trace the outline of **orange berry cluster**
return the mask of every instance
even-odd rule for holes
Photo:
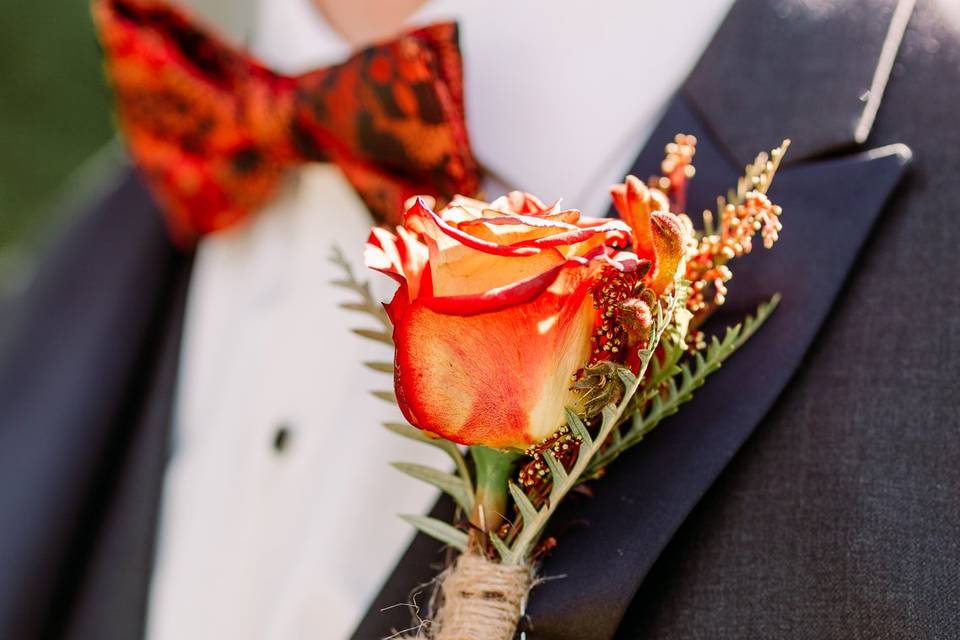
[[[729,260],[751,252],[753,245],[753,238],[759,231],[765,248],[770,248],[779,237],[781,208],[771,202],[766,195],[758,191],[749,191],[740,204],[729,203],[723,206],[717,232],[702,236],[687,257],[686,278],[690,283],[687,307],[695,313],[713,305],[723,305],[727,292],[726,284],[732,277],[732,271],[725,265]]]
[[[658,188],[669,196],[671,204],[670,210],[677,214],[684,213],[686,206],[686,198],[687,182],[694,177],[696,172],[692,161],[696,151],[697,138],[692,135],[678,133],[672,142],[665,146],[665,157],[661,164],[662,176],[651,179],[650,186]]]
[[[599,313],[592,338],[592,355],[589,363],[593,364],[606,359],[621,363],[629,342],[628,327],[620,319],[626,303],[635,297],[637,288],[642,286],[640,279],[644,273],[623,273],[612,268],[607,268],[592,289],[593,305]]]

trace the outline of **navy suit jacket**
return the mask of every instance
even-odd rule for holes
[[[689,210],[712,206],[755,152],[790,136],[795,142],[771,194],[785,209],[783,238],[773,253],[755,252],[738,264],[728,302],[712,327],[734,322],[776,291],[783,295],[781,306],[760,332],[686,406],[616,464],[589,497],[580,496],[563,506],[551,532],[560,544],[540,567],[543,575],[557,577],[534,590],[523,630],[534,639],[757,637],[960,638],[960,393],[960,290],[956,270],[960,92],[960,17],[946,2],[900,0],[818,3],[801,0],[739,0],[634,165],[638,176],[656,172],[663,143],[680,130],[700,138]],[[137,639],[143,632],[161,484],[167,457],[172,399],[191,256],[169,245],[157,209],[133,172],[126,172],[107,196],[81,215],[46,261],[17,309],[0,372],[0,638]],[[444,558],[437,544],[418,535],[354,635],[374,639],[409,626],[410,611],[401,606]],[[638,27],[637,66],[643,67],[642,24]],[[451,509],[442,499],[435,513]]]

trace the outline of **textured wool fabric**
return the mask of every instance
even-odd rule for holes
[[[915,151],[910,174],[873,234],[847,286],[790,388],[673,540],[638,593],[617,637],[629,638],[960,638],[960,475],[960,287],[955,257],[960,236],[956,221],[960,189],[955,173],[960,161],[957,139],[960,96],[960,10],[946,2],[920,2],[913,13],[868,146],[903,141]]]
[[[559,510],[546,534],[558,536],[559,547],[543,561],[539,574],[549,578],[531,594],[528,625],[537,638],[604,638],[612,636],[648,570],[683,520],[787,385],[830,307],[891,190],[902,176],[907,156],[904,146],[894,145],[885,149],[786,168],[777,179],[775,199],[795,217],[790,234],[785,234],[773,255],[758,251],[741,260],[726,304],[706,328],[711,332],[739,321],[759,303],[778,291],[784,295],[778,310],[752,340],[722,368],[682,411],[649,436],[644,444],[623,455],[593,488],[593,498],[572,497]],[[736,173],[682,97],[673,103],[654,134],[654,140],[669,139],[670,131],[688,131],[699,137],[698,175],[689,192],[692,207],[707,206],[716,193],[736,179]],[[429,578],[428,557],[412,554],[405,558],[370,612],[369,619],[380,619],[379,634],[385,634],[387,622],[398,627],[403,609],[389,606],[410,601],[409,593]],[[659,161],[658,145],[648,144],[636,162],[633,173],[654,171]],[[362,626],[357,638],[375,635]]]
[[[527,636],[533,640],[611,638],[960,638],[960,400],[955,393],[960,351],[960,296],[955,265],[959,153],[955,145],[960,115],[960,12],[946,0],[921,0],[908,26],[866,149],[904,142],[915,152],[907,178],[881,212],[880,204],[902,173],[906,154],[899,146],[872,154],[848,154],[868,102],[834,101],[836,92],[868,88],[874,79],[857,61],[863,55],[875,69],[895,6],[885,1],[859,3],[740,0],[718,39],[733,33],[735,41],[715,45],[702,63],[728,70],[729,87],[686,87],[674,116],[704,129],[696,198],[726,186],[741,154],[754,152],[753,132],[775,137],[791,109],[800,133],[819,127],[798,149],[770,194],[789,196],[782,242],[772,253],[755,252],[731,282],[731,302],[748,288],[790,275],[799,295],[830,286],[839,291],[811,348],[747,443],[717,427],[737,426],[737,414],[767,410],[737,384],[745,358],[780,376],[782,361],[752,354],[767,347],[805,313],[789,295],[761,332],[685,408],[618,463],[590,497],[573,500],[555,528],[560,543],[544,567],[549,575],[567,574],[534,590]],[[0,439],[0,512],[15,514],[0,535],[0,636],[132,639],[140,634],[163,440],[177,339],[166,322],[175,317],[189,258],[173,252],[143,188],[131,179],[78,224],[39,277],[0,383]],[[406,601],[415,584],[431,577],[447,558],[435,543],[419,536],[354,637],[368,640],[407,626],[411,610],[380,608]],[[841,258],[812,244],[809,264],[795,261],[803,246],[819,238],[851,252],[852,271],[846,280],[829,267]],[[716,424],[694,417],[725,395],[736,400]],[[102,487],[120,476],[129,490],[105,499]],[[693,466],[673,463],[694,450],[703,457]],[[825,217],[812,227],[801,218],[808,209]],[[442,500],[434,515],[447,520],[453,507]],[[705,495],[681,527],[689,499]],[[121,428],[132,424],[140,434],[127,443]],[[803,42],[817,33],[832,34],[810,47]],[[840,74],[846,82],[821,81],[825,74]],[[745,35],[753,36],[755,48],[738,46]],[[731,461],[711,486],[712,472]]]
[[[76,638],[134,638],[141,628],[162,469],[164,465],[178,333],[190,258],[171,247],[161,218],[142,184],[129,172],[87,211],[82,211],[35,278],[29,297],[13,323],[11,344],[0,377],[0,511],[10,515],[9,526],[0,527],[0,631],[3,638],[64,637],[67,628],[77,628]],[[116,484],[123,477],[122,489],[115,493],[106,489]],[[81,619],[71,622],[70,611]]]
[[[937,5],[921,5],[909,28],[872,136],[865,148],[905,142],[916,150],[912,172],[885,208],[874,238],[863,245],[815,343],[745,449],[716,430],[729,427],[729,416],[701,411],[702,404],[727,393],[734,414],[756,402],[754,387],[732,383],[725,373],[747,374],[738,363],[745,358],[766,367],[750,350],[768,344],[762,331],[678,416],[665,423],[595,486],[595,496],[563,510],[555,527],[560,544],[544,565],[544,573],[566,576],[540,586],[531,596],[528,638],[706,638],[727,637],[872,638],[957,637],[958,543],[960,539],[957,404],[952,392],[956,376],[958,288],[951,262],[957,235],[948,218],[960,193],[950,171],[957,153],[942,143],[957,126],[957,25]],[[769,3],[740,0],[683,93],[709,128],[737,163],[778,131],[805,137],[788,165],[833,167],[807,186],[810,200],[816,200],[818,186],[844,207],[811,227],[804,219],[803,198],[785,205],[783,243],[768,257],[752,254],[731,282],[731,299],[769,277],[762,260],[780,264],[801,232],[808,243],[837,244],[863,216],[878,214],[865,205],[884,188],[883,171],[861,179],[837,175],[854,147],[870,100],[850,100],[850,93],[878,86],[858,57],[880,58],[895,14],[895,2],[819,6],[804,2]],[[673,445],[700,415],[700,434],[733,460],[635,594],[632,580],[657,546],[673,534],[663,524],[676,515],[683,486],[700,472],[670,462],[684,460]],[[443,558],[419,538],[354,637],[376,637],[403,623],[403,609],[380,611],[390,603],[405,602],[429,563]],[[792,266],[797,291],[789,292],[777,314],[795,315],[788,296],[838,280],[823,280],[821,247],[810,244],[810,261]],[[715,187],[724,152],[701,145],[695,191]],[[770,192],[776,201],[793,187],[788,168]],[[837,108],[825,93],[847,91],[847,100]],[[784,319],[775,315],[764,331],[777,331]],[[619,601],[633,600],[620,621]]]

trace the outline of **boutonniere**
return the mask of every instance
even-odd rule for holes
[[[721,335],[706,336],[699,327],[725,299],[731,260],[750,251],[758,234],[767,249],[779,238],[781,210],[765,195],[788,144],[758,156],[728,196],[719,198],[716,212],[705,211],[699,229],[684,212],[687,181],[693,176],[694,137],[679,135],[667,147],[661,175],[644,182],[632,176],[610,189],[620,219],[593,218],[558,205],[548,206],[530,194],[514,192],[488,203],[460,196],[438,212],[427,197],[413,200],[396,230],[372,229],[366,249],[366,264],[399,283],[395,295],[382,309],[350,271],[341,283],[362,296],[344,306],[376,316],[381,327],[356,332],[394,346],[394,361],[368,364],[393,376],[395,391],[376,394],[397,403],[408,423],[386,425],[394,432],[446,451],[452,459],[454,472],[397,462],[396,468],[449,494],[459,507],[452,523],[417,515],[401,516],[422,532],[444,542],[459,553],[436,579],[430,615],[417,631],[432,639],[512,639],[537,579],[537,558],[564,541],[543,538],[544,529],[566,496],[585,483],[599,480],[608,466],[690,398],[697,387],[755,333],[777,304],[777,295]]]

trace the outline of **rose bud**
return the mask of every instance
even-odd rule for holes
[[[396,235],[380,229],[371,233],[366,254],[367,265],[393,277],[401,284],[387,309],[394,325],[396,398],[405,417],[413,426],[455,442],[521,450],[550,436],[565,422],[565,406],[577,406],[579,394],[571,388],[571,377],[587,363],[591,352],[591,337],[597,314],[590,291],[605,271],[633,271],[639,263],[634,254],[619,250],[627,244],[631,231],[622,221],[585,218],[578,211],[547,207],[533,196],[515,192],[490,204],[460,197],[438,213],[421,200],[409,208]]]
[[[664,200],[656,199],[652,194],[661,192],[649,188],[635,176],[631,175],[626,178],[624,183],[612,186],[610,192],[616,208],[621,218],[631,227],[634,251],[641,257],[651,257],[653,248],[652,239],[649,221],[650,213],[655,210],[668,210]]]
[[[643,300],[636,298],[632,298],[622,303],[619,307],[617,317],[627,336],[628,344],[635,345],[645,342],[649,338],[650,330],[653,324],[652,315],[649,305]]]
[[[686,247],[686,230],[677,216],[668,212],[654,212],[650,217],[653,241],[654,255],[654,270],[647,285],[657,293],[661,293],[674,282],[677,272],[682,270]]]
[[[682,265],[687,243],[687,231],[677,216],[669,212],[669,202],[667,197],[660,189],[648,187],[634,176],[628,176],[624,183],[612,186],[610,190],[614,204],[620,216],[631,228],[634,251],[640,259],[650,259],[655,268],[644,283],[659,294],[663,292],[673,281],[676,274]]]

